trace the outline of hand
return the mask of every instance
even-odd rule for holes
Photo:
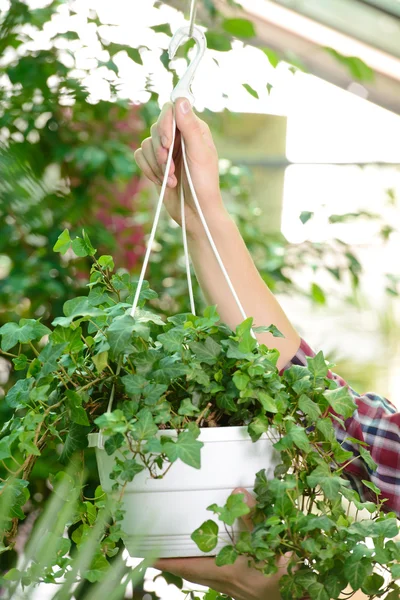
[[[175,108],[172,103],[165,104],[156,123],[151,126],[151,137],[145,139],[140,149],[135,151],[135,160],[147,178],[160,187],[164,175],[168,153],[172,140],[173,111],[174,107],[177,127],[173,156],[164,203],[170,215],[181,226],[180,191],[180,185],[183,162],[181,148],[181,134],[185,142],[188,164],[198,199],[207,220],[207,214],[214,216],[225,212],[219,187],[218,155],[208,125],[194,114],[190,104],[186,99],[181,98],[176,101]],[[185,173],[183,178],[185,197],[185,217],[188,233],[198,229],[200,221],[189,187]]]
[[[228,565],[221,567],[216,566],[214,558],[183,558],[161,559],[156,562],[154,567],[160,570],[172,573],[188,581],[204,585],[238,600],[281,600],[279,589],[279,581],[282,576],[287,573],[286,568],[290,555],[277,558],[278,573],[270,576],[266,576],[255,569],[248,567],[248,557],[240,556],[233,565]],[[256,503],[254,497],[245,490],[238,488],[232,493],[244,493],[246,502],[251,509]],[[250,513],[242,518],[246,527],[251,530],[253,526]]]

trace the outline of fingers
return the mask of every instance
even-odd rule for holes
[[[214,149],[214,146],[211,134],[207,124],[197,117],[193,111],[190,102],[186,99],[180,98],[176,101],[176,105],[175,115],[177,126],[183,137],[188,151],[199,154],[202,150],[211,148]]]
[[[142,148],[136,150],[134,154],[135,159],[137,164],[144,174],[149,180],[153,182],[157,185],[161,185],[162,183],[161,181],[154,172],[152,168],[145,157]]]
[[[202,585],[207,585],[220,568],[216,566],[214,558],[201,557],[199,558],[181,558],[159,559],[153,566],[157,569],[168,572],[181,577],[186,580],[201,584]]]
[[[256,501],[255,497],[251,494],[244,488],[236,488],[231,494],[244,494],[244,501],[250,509],[250,512],[247,514],[242,516],[242,520],[244,524],[249,531],[252,531],[254,527],[253,521],[252,521],[254,513],[254,509],[256,505]]]

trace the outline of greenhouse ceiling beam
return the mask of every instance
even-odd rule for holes
[[[295,55],[304,65],[308,72],[346,90],[358,89],[365,95],[366,99],[400,115],[400,60],[388,54],[367,45],[304,16],[268,0],[242,1],[242,5],[246,5],[247,9],[243,11],[231,7],[223,0],[215,0],[215,6],[227,17],[240,17],[250,19],[254,24],[258,35],[251,39],[251,45],[258,47],[268,47],[276,51],[283,57],[289,52]],[[375,72],[374,82],[359,82],[361,87],[352,85],[354,81],[347,68],[326,52],[323,46],[330,46],[343,55],[357,56],[366,62]],[[198,10],[197,22],[207,27],[213,27],[209,14],[201,3]],[[187,4],[185,0],[164,0],[164,3],[184,11]],[[262,12],[253,8],[262,6]]]

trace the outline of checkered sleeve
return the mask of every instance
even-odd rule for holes
[[[352,416],[345,421],[344,430],[337,421],[333,420],[337,439],[342,445],[344,449],[352,452],[356,458],[346,469],[346,475],[353,488],[357,490],[363,500],[376,500],[375,494],[363,484],[361,480],[368,480],[374,483],[380,489],[385,500],[384,509],[395,511],[400,518],[400,414],[392,403],[382,396],[370,392],[360,395],[355,391],[338,375],[329,370],[328,377],[336,381],[339,386],[346,386],[354,398],[357,408]],[[285,366],[282,372],[294,365],[307,366],[307,357],[314,357],[315,353],[305,341],[301,340],[300,346],[297,352],[290,362]],[[378,467],[372,471],[359,454],[358,445],[346,441],[349,436],[368,444],[367,448]]]

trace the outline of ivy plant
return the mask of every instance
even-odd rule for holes
[[[144,283],[135,316],[129,314],[138,282],[126,272],[116,270],[111,255],[98,256],[86,232],[72,240],[66,229],[54,245],[55,252],[66,253],[71,247],[77,255],[91,258],[92,264],[88,293],[65,302],[62,316],[56,317],[49,328],[38,319],[23,319],[3,325],[0,330],[2,355],[9,360],[20,377],[4,398],[14,414],[0,431],[0,459],[10,477],[0,480],[2,551],[10,550],[15,543],[19,522],[24,520],[33,468],[39,468],[47,451],[56,455],[60,469],[48,474],[53,485],[70,485],[69,499],[65,506],[68,539],[60,526],[49,537],[48,553],[52,554],[51,568],[39,568],[35,560],[23,571],[13,568],[3,580],[29,585],[40,582],[56,582],[63,577],[79,577],[91,582],[102,581],[121,547],[121,505],[109,508],[100,486],[90,499],[85,491],[84,474],[88,432],[100,430],[105,434],[105,451],[115,459],[112,480],[121,500],[125,485],[146,468],[152,478],[164,475],[178,459],[198,470],[201,466],[200,428],[245,425],[254,443],[264,434],[271,436],[282,459],[270,481],[262,471],[256,474],[255,491],[257,499],[254,531],[233,536],[232,524],[249,510],[240,495],[229,498],[225,506],[209,506],[220,525],[210,517],[191,536],[201,550],[209,552],[216,548],[220,526],[230,535],[232,541],[217,554],[217,565],[232,564],[241,554],[267,576],[276,570],[274,557],[291,552],[288,574],[280,580],[283,600],[300,598],[307,594],[314,600],[336,599],[349,584],[354,591],[361,589],[371,598],[390,592],[389,599],[397,598],[400,554],[400,542],[393,541],[399,530],[395,513],[385,514],[379,488],[366,481],[372,498],[364,503],[345,477],[346,466],[360,455],[371,472],[376,466],[364,444],[352,438],[346,439],[357,448],[356,454],[345,449],[336,439],[332,420],[342,424],[356,410],[351,393],[328,377],[328,366],[321,352],[308,360],[307,368],[294,365],[280,374],[277,368],[278,351],[257,343],[251,333],[252,317],[245,320],[233,330],[221,322],[215,306],[208,306],[200,317],[186,312],[164,318],[150,310],[146,304],[158,295]],[[94,538],[92,559],[83,567],[71,567],[71,544],[82,547]],[[343,500],[371,515],[358,521],[352,518]],[[253,328],[256,332],[267,331],[278,337],[282,334],[273,326]],[[162,435],[163,430],[176,430],[176,438]],[[77,509],[71,501],[75,496],[78,500]]]

